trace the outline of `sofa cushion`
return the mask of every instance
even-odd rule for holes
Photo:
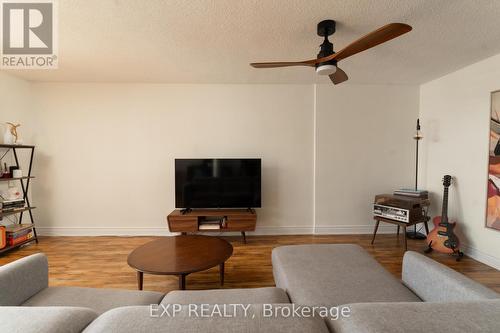
[[[102,314],[85,329],[84,333],[134,333],[138,332],[157,333],[174,332],[178,333],[211,332],[246,332],[251,333],[255,332],[266,333],[284,332],[293,333],[327,333],[328,329],[322,318],[317,316],[304,318],[276,316],[268,317],[263,316],[262,305],[250,305],[246,317],[244,310],[240,309],[234,317],[226,317],[219,315],[203,317],[199,311],[189,311],[188,305],[182,305],[179,313],[174,316],[167,316],[155,317],[151,316],[151,308],[147,306],[117,308]],[[211,313],[216,305],[211,305],[207,312]],[[278,306],[291,307],[291,303]],[[198,317],[193,313],[199,313]]]
[[[4,265],[0,267],[0,306],[16,306],[20,305],[28,299],[40,291],[48,287],[48,262],[46,256],[41,253],[28,256]]]
[[[223,289],[191,291],[181,290],[169,292],[160,303],[165,304],[169,303],[174,304],[227,304],[231,303],[250,304],[286,303],[290,303],[288,297],[284,290],[280,288],[271,287],[267,288],[233,289]]]
[[[408,251],[404,254],[402,274],[403,283],[423,300],[429,302],[439,302],[462,301],[500,298],[500,294],[461,274],[452,269],[416,252]]]
[[[96,312],[90,309],[74,307],[15,307],[5,306],[0,308],[0,332],[19,333],[76,333],[81,331],[98,316]]]
[[[410,333],[414,332],[425,333],[429,332],[450,333],[500,333],[500,300],[488,300],[486,301],[454,302],[446,303],[423,302],[415,303],[366,303],[345,305],[351,308],[351,313],[349,317],[342,317],[337,320],[325,320],[331,332],[340,333],[396,333],[405,332]]]
[[[164,296],[162,293],[149,291],[140,291],[113,289],[87,288],[76,287],[48,287],[26,301],[23,305],[26,306],[74,306],[90,308],[100,314],[111,309],[123,306],[158,304]]]
[[[285,289],[292,303],[307,305],[313,305],[334,306],[348,303],[367,302],[416,302],[421,300],[391,274],[387,271],[360,246],[352,244],[315,244],[311,245],[304,245],[284,246],[275,248],[272,253],[273,270],[276,286]]]

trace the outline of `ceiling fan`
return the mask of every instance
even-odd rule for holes
[[[332,35],[335,31],[336,23],[334,20],[325,20],[318,23],[317,28],[317,34],[325,39],[320,46],[321,48],[316,59],[294,62],[280,62],[250,63],[251,66],[257,68],[269,68],[295,66],[308,66],[316,68],[316,73],[329,76],[333,84],[338,84],[347,80],[349,76],[342,70],[336,66],[339,61],[358,53],[388,41],[412,30],[411,26],[401,23],[390,23],[360,38],[337,52],[334,52],[332,43],[328,40],[328,36]]]

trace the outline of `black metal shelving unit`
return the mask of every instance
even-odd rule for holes
[[[8,149],[7,154],[10,149],[13,153],[14,159],[17,167],[20,168],[20,164],[18,154],[18,150],[21,149],[30,150],[30,156],[27,176],[16,178],[0,178],[0,182],[11,181],[18,181],[20,182],[24,200],[26,204],[26,207],[5,212],[0,212],[0,217],[4,217],[16,214],[20,214],[18,224],[22,224],[24,213],[28,213],[32,225],[33,233],[33,238],[27,240],[12,246],[7,246],[1,249],[0,250],[0,254],[19,247],[34,241],[38,244],[38,239],[33,216],[32,210],[36,208],[36,207],[31,206],[28,193],[30,182],[35,177],[31,176],[35,146],[31,145],[16,145],[0,144],[0,149]]]

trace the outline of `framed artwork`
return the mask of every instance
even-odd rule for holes
[[[500,230],[500,91],[493,91],[491,95],[490,124],[489,156],[488,175],[487,206],[486,223],[486,227]]]

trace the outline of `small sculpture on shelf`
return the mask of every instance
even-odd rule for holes
[[[4,144],[21,144],[21,141],[17,132],[17,128],[20,127],[20,124],[15,124],[10,122],[6,122],[7,126],[4,135]]]

